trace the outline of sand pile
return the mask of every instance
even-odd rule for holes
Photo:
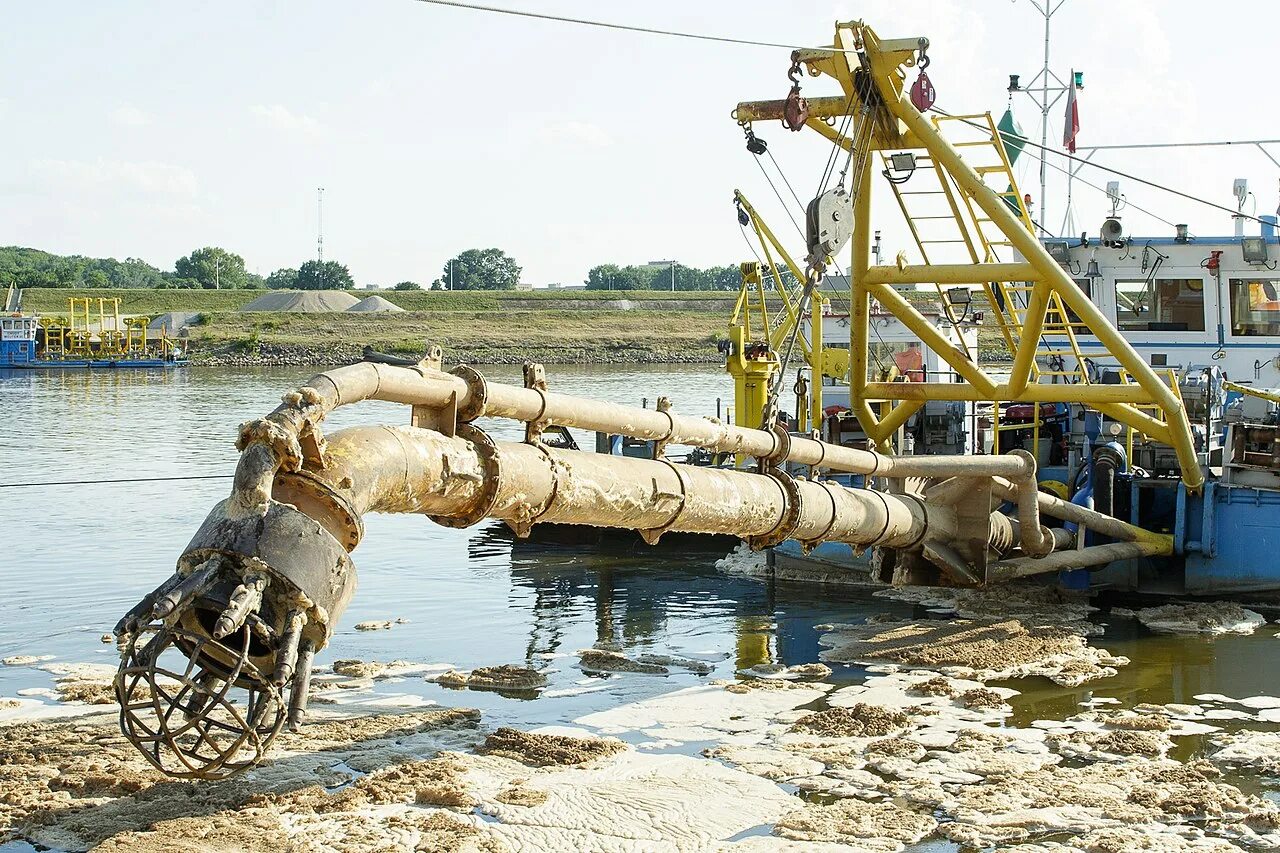
[[[900,850],[903,843],[915,843],[930,835],[937,827],[937,822],[932,817],[905,809],[889,803],[869,804],[853,800],[842,800],[830,805],[813,805],[785,817],[776,825],[775,834],[788,839],[810,842],[833,842],[851,845],[860,850]],[[899,844],[868,846],[884,839],[888,839]]]
[[[528,733],[504,727],[489,735],[479,749],[480,753],[500,756],[532,766],[583,766],[623,750],[626,746],[620,741],[590,737],[586,738],[560,735]]]
[[[909,717],[900,711],[862,703],[858,703],[848,708],[838,707],[825,709],[802,717],[793,724],[791,731],[809,734],[820,737],[882,737],[899,732],[908,726]]]
[[[984,681],[1042,675],[1061,685],[1072,686],[1116,674],[1114,667],[1127,664],[1128,660],[1089,646],[1082,635],[1068,626],[1027,626],[1013,619],[1001,621],[957,620],[945,621],[883,621],[861,625],[836,625],[818,641],[829,648],[821,653],[822,660],[845,663],[890,663],[943,670],[950,675]]]
[[[625,673],[665,675],[670,673],[671,668],[683,669],[698,675],[705,675],[714,671],[714,666],[704,661],[682,658],[669,655],[646,653],[633,658],[613,649],[599,648],[579,650],[580,666],[584,672],[604,674]]]
[[[548,677],[539,671],[513,664],[477,668],[468,673],[452,670],[427,679],[444,686],[462,688],[502,691],[534,691],[546,685]]]
[[[874,596],[916,604],[937,613],[952,614],[967,619],[990,620],[1016,619],[1029,626],[1068,625],[1086,634],[1102,632],[1088,622],[1089,615],[1099,609],[1089,604],[1087,595],[1032,580],[1024,580],[971,589],[909,586],[889,588],[876,592]]]
[[[301,291],[280,290],[269,292],[241,307],[240,312],[292,312],[315,313],[345,312],[359,301],[348,292],[335,290]]]
[[[403,312],[404,309],[396,305],[383,297],[379,295],[371,295],[357,302],[345,311],[350,312]]]
[[[1137,610],[1135,615],[1142,624],[1157,633],[1187,634],[1251,634],[1267,621],[1264,617],[1233,602],[1220,601],[1168,605]]]
[[[147,325],[148,332],[157,335],[161,332],[171,337],[177,335],[180,331],[200,322],[201,314],[196,312],[166,312],[155,317]]]

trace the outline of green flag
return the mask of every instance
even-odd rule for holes
[[[1009,108],[1006,111],[998,122],[997,127],[1005,147],[1010,164],[1015,163],[1025,147],[1026,138]]]

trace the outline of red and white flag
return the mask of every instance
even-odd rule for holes
[[[1064,119],[1064,131],[1063,144],[1069,153],[1075,153],[1077,149],[1076,142],[1076,137],[1080,129],[1074,72],[1073,70],[1069,80],[1066,108]]]

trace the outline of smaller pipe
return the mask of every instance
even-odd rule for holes
[[[290,696],[287,721],[290,731],[297,732],[300,725],[308,703],[315,648],[311,640],[303,640],[299,651],[296,668],[297,673]]]
[[[1044,557],[1053,552],[1054,540],[1048,529],[1041,524],[1039,504],[1037,498],[1039,487],[1036,475],[1036,462],[1033,456],[1025,450],[1012,450],[1009,455],[1023,459],[1026,467],[1025,473],[1016,481],[1017,497],[1016,503],[1020,528],[1021,546],[1023,552],[1032,557]]]
[[[1104,565],[1116,561],[1147,556],[1166,556],[1172,552],[1171,543],[1145,541],[1114,543],[1089,547],[1078,550],[1063,550],[1042,558],[1021,557],[989,565],[987,572],[987,584],[1002,582],[1025,576]]]
[[[1035,496],[1040,512],[1061,520],[1087,526],[1091,531],[1126,542],[1148,542],[1171,546],[1171,538],[1166,535],[1152,532],[1068,502],[1047,493],[1037,490]],[[1005,478],[993,477],[992,481],[993,491],[999,497],[1016,502],[1018,498],[1018,488]]]

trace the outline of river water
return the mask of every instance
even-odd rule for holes
[[[796,664],[818,659],[818,624],[860,621],[877,612],[911,613],[913,606],[835,589],[776,584],[718,575],[715,551],[653,551],[621,544],[603,550],[513,542],[503,528],[486,523],[467,530],[443,528],[422,517],[372,516],[355,556],[360,588],[319,664],[342,658],[446,662],[462,669],[510,662],[549,668],[550,686],[535,702],[475,691],[460,693],[414,678],[378,689],[412,693],[441,704],[480,707],[488,725],[567,724],[580,715],[704,680],[675,669],[670,676],[586,677],[571,655],[604,639],[616,642],[630,655],[647,652],[696,657],[716,664],[713,677],[731,678],[736,669],[769,662]],[[0,484],[124,479],[129,482],[0,488],[0,655],[52,655],[61,662],[115,663],[115,646],[100,641],[123,612],[165,577],[211,505],[226,495],[237,456],[233,443],[239,423],[264,414],[313,371],[303,368],[158,371],[0,373]],[[1068,715],[1093,696],[1117,697],[1123,704],[1193,702],[1194,694],[1221,693],[1236,697],[1280,692],[1280,650],[1271,625],[1251,635],[1216,638],[1154,636],[1131,619],[1109,619],[1105,635],[1092,641],[1134,661],[1115,677],[1069,690],[1036,678],[1016,682],[1015,723]],[[713,366],[550,367],[552,388],[632,405],[667,394],[683,414],[715,414],[718,397],[728,405],[732,392],[728,376]],[[407,421],[406,408],[374,402],[337,411],[327,426]],[[39,669],[0,666],[0,697],[52,681]],[[389,631],[356,632],[358,621],[406,619]],[[484,372],[495,381],[519,382],[517,367],[491,367]],[[832,679],[847,682],[862,678],[861,667],[837,667]],[[520,426],[490,424],[495,438],[519,438]],[[162,481],[197,474],[219,479]]]

